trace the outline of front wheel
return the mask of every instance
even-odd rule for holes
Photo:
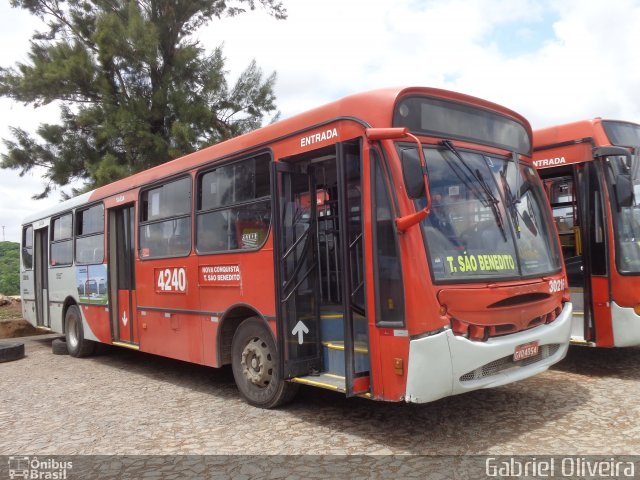
[[[70,355],[77,358],[89,356],[94,352],[96,344],[92,341],[84,339],[83,327],[81,313],[76,305],[71,305],[68,309],[65,315],[65,331],[67,350]]]
[[[279,359],[272,333],[265,324],[255,316],[242,322],[235,333],[232,342],[232,368],[235,381],[242,396],[249,404],[263,408],[273,408],[284,404],[292,400],[298,389],[298,385],[285,381],[280,377],[279,368]]]

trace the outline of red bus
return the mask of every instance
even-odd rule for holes
[[[596,118],[538,130],[534,132],[534,163],[543,179],[552,208],[564,255],[573,306],[572,342],[604,347],[620,347],[640,345],[640,164],[638,156],[640,151],[640,124]]]
[[[299,383],[382,400],[426,402],[450,395],[501,385],[539,373],[564,357],[568,347],[571,312],[560,249],[542,184],[531,162],[531,129],[526,119],[501,106],[466,95],[431,88],[403,88],[354,95],[112,183],[26,219],[23,226],[22,283],[25,316],[31,323],[65,333],[70,354],[79,357],[91,354],[97,341],[214,367],[231,364],[240,393],[250,404],[270,408],[291,399]]]

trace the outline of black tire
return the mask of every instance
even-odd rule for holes
[[[14,342],[10,342],[6,343],[0,343],[0,363],[5,362],[17,360],[22,358],[25,356],[25,352],[24,343]]]
[[[260,318],[252,317],[243,321],[235,332],[232,342],[232,368],[235,382],[243,398],[250,404],[262,408],[274,408],[291,401],[294,397],[298,390],[298,385],[286,381],[280,378],[279,367],[279,357],[271,331]]]
[[[69,355],[77,358],[89,356],[94,353],[96,344],[92,341],[86,340],[84,337],[83,326],[81,314],[79,308],[75,305],[71,305],[67,310],[65,317],[65,332],[67,348]]]
[[[52,341],[52,353],[55,355],[67,355],[69,354],[67,346],[67,344],[64,338],[57,338]]]

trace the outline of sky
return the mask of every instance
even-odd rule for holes
[[[207,50],[223,44],[230,84],[254,58],[265,74],[277,73],[275,92],[282,119],[353,93],[391,86],[415,85],[442,88],[473,95],[505,106],[527,117],[534,129],[585,118],[601,117],[640,122],[640,0],[345,0],[283,0],[288,12],[288,20],[275,20],[260,9],[232,18],[216,19],[198,31],[196,37]],[[43,201],[30,198],[42,190],[42,171],[33,171],[20,178],[14,170],[0,170],[0,224],[5,240],[18,241],[21,218],[60,202],[59,190]],[[7,67],[26,61],[30,37],[40,24],[25,11],[11,8],[6,1],[0,3],[0,66]],[[9,125],[33,132],[41,122],[55,123],[58,119],[58,106],[52,105],[37,109],[0,98],[0,138],[10,138]]]

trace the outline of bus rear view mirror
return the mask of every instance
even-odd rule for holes
[[[400,233],[417,224],[429,214],[431,203],[431,199],[428,188],[428,181],[426,173],[426,163],[421,143],[419,139],[410,132],[408,128],[367,128],[365,134],[370,141],[395,140],[409,138],[415,142],[418,147],[415,149],[418,160],[420,172],[415,178],[422,182],[422,194],[414,196],[417,191],[417,186],[411,185],[411,190],[407,182],[408,175],[403,173],[405,180],[405,187],[410,198],[419,198],[424,195],[426,198],[426,204],[424,208],[413,213],[395,219],[396,229]]]
[[[626,174],[617,174],[616,177],[615,191],[617,203],[619,207],[632,207],[634,204],[634,198],[633,183],[630,175]]]
[[[401,160],[404,183],[408,196],[412,199],[419,199],[425,197],[425,184],[423,178],[423,173],[418,152],[416,148],[406,148],[401,151]]]

